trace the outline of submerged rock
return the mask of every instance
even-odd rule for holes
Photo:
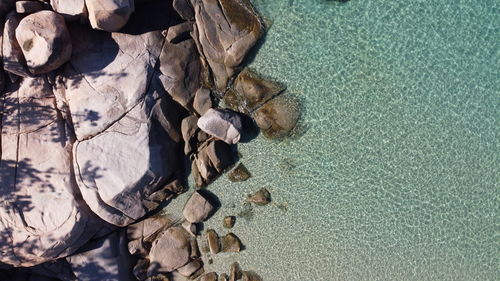
[[[242,275],[241,269],[239,263],[235,262],[230,266],[230,268],[229,281],[235,281],[241,279]]]
[[[223,226],[226,228],[231,228],[235,225],[236,219],[236,217],[234,216],[226,216],[225,218],[224,216],[223,222]]]
[[[253,117],[265,136],[272,139],[278,139],[289,135],[296,125],[298,121],[300,113],[299,110],[299,105],[298,101],[285,95],[281,95],[269,101],[259,108],[253,113]]]
[[[69,33],[63,17],[55,12],[49,11],[42,11],[29,15],[22,19],[16,29],[16,38],[21,48],[28,67],[31,73],[36,74],[46,73],[60,67],[64,63],[68,61],[72,52],[72,45]]]
[[[26,61],[24,57],[23,52],[16,38],[16,30],[22,18],[22,16],[14,12],[12,12],[6,15],[5,22],[3,32],[2,41],[2,45],[3,67],[6,72],[19,76],[24,77],[29,77],[33,75],[28,71],[26,65]]]
[[[271,201],[271,197],[270,192],[265,188],[263,188],[251,195],[249,195],[247,201],[253,203],[257,205],[266,205],[270,203]]]
[[[236,235],[232,233],[229,233],[222,237],[221,242],[221,248],[222,252],[240,252],[242,245],[240,240]]]
[[[241,118],[236,113],[231,111],[211,108],[204,115],[200,117],[197,123],[198,127],[205,132],[229,144],[235,144],[239,141],[242,128]]]
[[[228,177],[230,181],[235,182],[240,182],[245,181],[251,177],[251,175],[247,168],[241,163],[239,165],[230,172],[228,173]]]

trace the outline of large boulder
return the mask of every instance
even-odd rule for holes
[[[26,62],[24,57],[23,52],[16,38],[16,30],[22,18],[22,16],[14,12],[10,12],[5,18],[5,22],[3,31],[2,42],[3,67],[6,72],[19,76],[26,77],[32,76],[31,75],[26,66]]]
[[[1,125],[0,202],[0,262],[20,266],[31,266],[71,254],[101,230],[105,224],[89,210],[81,200],[72,170],[72,143],[74,138],[55,106],[55,100],[49,84],[42,78],[25,78],[20,85],[11,84],[0,100],[1,111],[10,113],[3,116]]]
[[[263,25],[258,15],[249,0],[199,0],[194,2],[195,17],[198,33],[198,38],[200,51],[207,60],[209,65],[213,72],[216,88],[223,92],[227,86],[230,77],[234,75],[238,66],[240,65],[248,51],[252,48],[263,33]]]
[[[256,110],[252,115],[256,123],[262,131],[265,136],[272,139],[279,139],[290,135],[295,127],[300,117],[299,104],[298,100],[288,95],[281,95],[267,102]]]
[[[71,21],[78,20],[82,21],[87,18],[88,12],[85,4],[85,0],[50,0],[50,3],[54,11],[60,14],[67,20]]]
[[[212,109],[207,110],[204,115],[200,117],[197,123],[198,127],[202,130],[208,134],[213,136],[229,144],[234,144],[238,143],[241,134],[242,126],[241,120],[240,116],[236,113],[232,111],[219,109]]]
[[[89,19],[91,26],[95,29],[102,30],[110,32],[114,32],[120,30],[128,22],[130,15],[134,12],[135,8],[134,4],[134,0],[85,0],[86,8],[87,6]]]
[[[59,67],[70,59],[72,49],[72,45],[68,31],[65,22],[64,18],[60,15],[52,11],[41,11],[30,15],[22,19],[16,29],[16,38],[21,48],[28,67],[31,73],[36,74],[41,74],[49,72]]]

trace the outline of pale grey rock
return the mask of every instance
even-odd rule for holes
[[[199,118],[197,124],[199,128],[208,134],[213,136],[229,144],[235,144],[239,141],[242,128],[241,118],[239,117],[237,113],[227,110],[216,109],[210,108],[212,109],[207,110],[205,114]]]
[[[131,281],[136,280],[133,274],[133,268],[135,261],[133,257],[128,254],[126,245],[127,241],[125,231],[122,229],[111,234],[103,238],[90,242],[80,249],[78,253],[65,258],[70,264],[73,271],[78,280],[102,280]]]
[[[158,273],[172,272],[188,263],[190,259],[190,247],[189,234],[181,227],[171,227],[164,232],[153,242],[149,256],[150,260],[150,268],[147,275],[152,276]]]
[[[197,191],[195,191],[188,200],[185,205],[183,210],[183,214],[187,221],[194,223],[198,223],[204,221],[211,213],[214,209],[214,207],[204,195]]]
[[[16,12],[22,14],[27,14],[37,12],[43,10],[43,6],[41,2],[35,1],[17,1],[16,4]]]
[[[28,67],[31,73],[36,74],[42,74],[56,69],[69,60],[72,50],[72,45],[68,31],[63,17],[55,12],[46,10],[31,14],[22,19],[16,29],[16,38],[21,48]]]
[[[63,74],[64,80],[60,88],[69,108],[75,131],[78,140],[87,139],[100,133],[121,118],[144,98],[148,85],[152,78],[154,67],[159,56],[163,39],[159,31],[149,32],[139,35],[133,35],[118,33],[111,34],[92,30],[82,25],[72,25],[69,31],[72,35],[73,49],[72,57]]]
[[[249,0],[237,1],[213,0],[201,0],[194,1],[195,19],[197,27],[200,51],[207,60],[213,72],[215,80],[216,88],[220,91],[225,91],[230,77],[234,75],[236,71],[236,67],[240,65],[248,51],[253,47],[262,34],[263,30],[263,25],[258,15]]]
[[[10,112],[3,116],[1,126],[0,196],[3,200],[0,204],[0,262],[20,266],[31,266],[56,259],[72,253],[85,243],[103,228],[104,223],[92,213],[79,198],[78,191],[72,169],[72,144],[74,137],[55,107],[55,100],[49,84],[42,78],[25,78],[20,85],[11,84],[0,100],[0,112]]]
[[[88,11],[89,20],[92,28],[109,32],[114,32],[120,30],[128,22],[130,15],[134,12],[135,8],[134,4],[134,0],[84,0]]]
[[[70,21],[74,21],[78,20],[83,21],[87,20],[88,12],[85,4],[85,0],[50,0],[50,3],[54,11],[62,15],[66,20]]]

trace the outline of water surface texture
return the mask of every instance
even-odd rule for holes
[[[239,261],[244,270],[255,270],[267,281],[326,280],[498,280],[500,252],[499,132],[500,2],[494,0],[462,1],[353,0],[344,3],[315,0],[254,0],[255,5],[272,25],[263,44],[251,65],[257,71],[286,84],[290,93],[300,98],[303,104],[302,133],[297,137],[281,142],[269,141],[261,135],[251,142],[239,145],[242,161],[254,176],[244,183],[231,183],[224,175],[208,188],[220,197],[223,206],[205,226],[224,234],[221,221],[225,215],[241,214],[233,231],[242,239],[247,248],[239,254],[217,254],[208,269],[228,272],[231,261]],[[272,193],[274,204],[247,210],[244,205],[245,195],[266,186]]]

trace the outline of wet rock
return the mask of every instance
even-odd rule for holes
[[[133,0],[85,0],[85,3],[88,10],[89,20],[92,28],[109,32],[114,32],[120,30],[126,24],[129,19],[130,15],[133,13],[135,8]]]
[[[229,281],[235,281],[241,279],[242,275],[241,269],[238,263],[237,262],[233,262],[235,263],[231,264],[229,277]]]
[[[240,164],[229,173],[228,172],[228,177],[230,181],[235,182],[240,182],[245,181],[251,177],[251,175],[247,168],[241,163]]]
[[[190,249],[189,234],[181,227],[170,227],[166,231],[153,242],[149,256],[151,265],[148,271],[148,275],[152,276],[158,273],[173,271],[187,264],[190,259]]]
[[[212,212],[214,210],[214,206],[210,202],[208,198],[198,191],[195,191],[191,196],[186,203],[183,210],[183,214],[187,221],[194,223],[198,223],[203,221],[208,218],[208,217]]]
[[[241,1],[225,0],[194,1],[195,19],[198,32],[198,38],[200,45],[200,51],[207,60],[213,73],[217,89],[221,91],[225,89],[228,83],[229,78],[235,74],[236,67],[242,62],[244,57],[262,35],[263,30],[263,26],[258,15],[248,0]]]
[[[108,236],[89,243],[79,250],[79,253],[66,258],[70,264],[73,271],[78,280],[118,280],[131,281],[135,279],[132,273],[133,271],[134,259],[127,253],[127,242],[125,230],[121,230],[115,232]]]
[[[22,49],[23,54],[30,72],[34,74],[41,74],[49,72],[59,67],[70,59],[72,51],[72,45],[68,31],[63,17],[55,12],[49,11],[41,11],[30,15],[22,19],[16,29],[16,37],[18,42]]]
[[[200,69],[201,68],[199,56],[196,46],[195,41],[189,37],[187,39],[182,37],[170,42],[165,42],[160,57],[160,70],[163,75],[161,77],[163,85],[168,93],[172,96],[173,99],[184,107],[189,108],[189,104],[193,99],[196,92],[200,85],[199,81]],[[174,34],[176,29],[183,29],[186,25],[184,22],[179,28],[171,27],[175,30],[173,32]],[[169,30],[167,36],[171,33]]]
[[[197,270],[201,268],[203,264],[202,263],[200,260],[196,259],[191,261],[185,265],[177,269],[177,273],[178,271],[182,276],[187,277],[189,277],[194,274]]]
[[[138,280],[142,281],[147,279],[147,270],[149,266],[149,260],[145,259],[139,259],[133,269],[133,274],[137,279]]]
[[[173,0],[173,7],[182,19],[191,21],[194,20],[194,13],[193,8],[189,1],[190,0]]]
[[[257,273],[250,271],[243,271],[242,274],[242,281],[261,281],[263,280]]]
[[[290,134],[292,130],[295,126],[299,118],[299,106],[298,101],[284,95],[280,95],[266,103],[254,112],[253,117],[265,136],[272,139],[282,138]]]
[[[249,195],[247,201],[255,204],[260,206],[269,204],[271,201],[271,197],[270,192],[265,188],[263,188],[251,195]]]
[[[87,8],[85,4],[85,0],[50,0],[51,8],[56,12],[62,15],[66,20],[71,21],[77,21],[75,20],[85,21],[87,20],[88,14]]]
[[[239,141],[242,128],[241,120],[237,113],[228,110],[216,109],[209,109],[204,115],[200,117],[197,124],[200,129],[209,134],[229,144],[235,144]]]
[[[211,273],[207,273],[203,275],[200,279],[200,281],[217,281],[217,273],[213,272],[209,272]]]
[[[241,248],[242,247],[241,242],[238,237],[234,234],[233,233],[229,233],[222,237],[221,242],[221,250],[224,252],[240,252]]]
[[[43,6],[41,2],[33,1],[17,1],[16,4],[16,12],[21,14],[25,14],[34,13],[42,10],[43,8]]]
[[[194,95],[193,107],[196,112],[201,115],[204,115],[213,105],[210,94],[210,90],[202,87],[196,91],[195,97]]]
[[[236,217],[234,216],[226,216],[225,218],[224,216],[223,222],[223,226],[226,228],[231,228],[235,225],[236,219]]]
[[[217,254],[220,250],[220,245],[219,238],[217,234],[214,230],[210,229],[206,231],[206,237],[211,254]]]
[[[236,110],[245,113],[250,113],[269,100],[283,91],[285,87],[275,82],[264,79],[254,72],[247,68],[238,74],[233,85],[233,91],[229,91],[224,97],[224,102],[234,110]]]
[[[28,70],[26,66],[26,61],[24,57],[23,52],[16,38],[16,30],[22,18],[22,16],[13,12],[11,12],[6,16],[5,21],[3,35],[2,40],[3,65],[5,71],[22,77],[28,77],[32,75]]]

